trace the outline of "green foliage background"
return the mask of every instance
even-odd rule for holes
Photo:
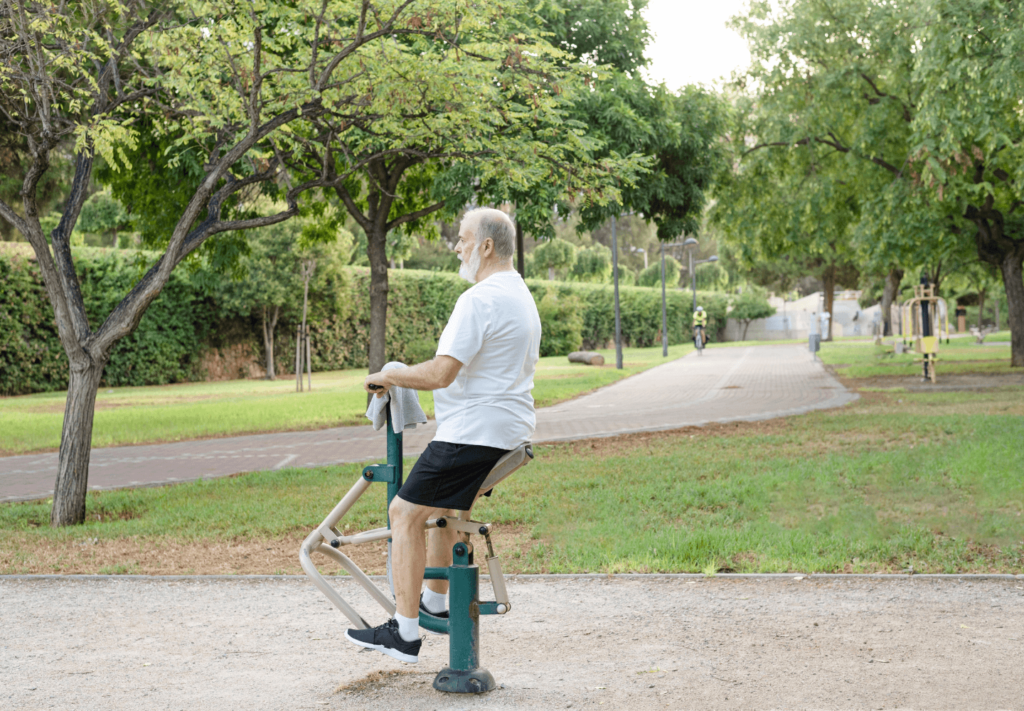
[[[135,331],[115,345],[104,374],[103,385],[135,385],[162,384],[202,378],[196,367],[201,348],[209,339],[215,313],[213,302],[204,296],[183,272],[174,272],[160,295],[149,308]],[[0,396],[65,389],[68,383],[67,363],[41,278],[34,261],[16,256],[0,256]],[[96,328],[141,276],[141,268],[116,251],[88,250],[77,262],[79,279],[91,327]]]
[[[117,344],[104,374],[103,386],[134,386],[203,380],[200,362],[206,349],[248,341],[262,364],[261,323],[256,316],[239,315],[223,295],[226,280],[203,268],[193,271],[178,270],[143,317],[137,330]],[[0,396],[59,390],[67,388],[67,364],[35,262],[22,256],[0,255]],[[369,268],[347,267],[338,278],[313,282],[310,295],[310,324],[314,371],[366,367],[369,326]],[[390,275],[387,359],[413,364],[430,358],[457,299],[470,285],[455,274],[395,269]],[[613,286],[528,279],[527,284],[539,306],[544,332],[541,355],[563,355],[575,349],[601,347],[614,340]],[[93,326],[139,278],[145,265],[135,263],[131,253],[83,248],[77,256],[84,298]],[[661,308],[660,288],[620,287],[624,345],[644,348],[660,342]],[[676,344],[688,341],[691,296],[689,291],[669,290],[667,297],[669,343]],[[283,313],[277,331],[277,365],[280,374],[292,373],[293,339],[298,310]],[[724,324],[728,296],[698,291],[698,300],[709,313],[709,332],[713,337]]]

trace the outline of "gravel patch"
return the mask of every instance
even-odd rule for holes
[[[308,581],[298,578],[0,578],[0,709],[345,709],[374,710],[539,709],[878,708],[979,709],[1024,708],[1024,578],[850,578],[789,575],[769,577],[581,577],[515,578],[508,581],[514,609],[507,616],[482,619],[482,661],[501,686],[482,697],[444,695],[431,689],[432,676],[447,662],[447,639],[426,634],[419,665],[407,666],[375,653],[361,653],[343,639],[346,621]],[[349,580],[331,581],[367,614],[373,603]]]

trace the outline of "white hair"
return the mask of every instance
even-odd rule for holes
[[[516,237],[514,224],[507,214],[499,210],[491,208],[476,208],[466,213],[463,218],[463,222],[473,217],[475,221],[473,232],[477,248],[487,239],[492,239],[497,257],[504,261],[512,258],[515,252],[515,241]]]

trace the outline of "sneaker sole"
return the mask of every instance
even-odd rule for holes
[[[415,656],[403,653],[395,649],[361,641],[352,637],[346,632],[346,639],[355,644],[364,648],[376,650],[385,654],[402,662],[412,664],[418,663],[418,656]]]
[[[437,636],[447,636],[449,632],[438,632],[420,625],[424,629],[431,634]],[[419,608],[421,612],[424,612],[433,616],[438,616],[439,613],[433,613],[424,607],[421,600],[420,608]],[[447,614],[448,610],[442,611]],[[446,618],[439,618],[442,619],[448,619]]]

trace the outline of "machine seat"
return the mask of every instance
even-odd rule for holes
[[[496,463],[480,488],[481,495],[490,490],[517,470],[530,462],[534,457],[531,443],[526,443],[505,455]]]

